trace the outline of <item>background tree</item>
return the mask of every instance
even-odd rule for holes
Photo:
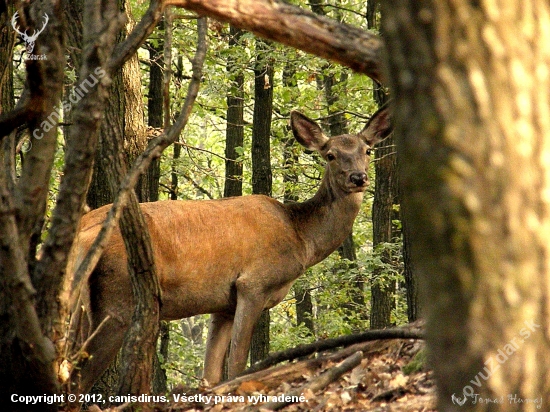
[[[393,250],[387,246],[396,241],[400,234],[396,224],[398,217],[397,208],[399,207],[398,194],[397,159],[393,137],[390,136],[378,144],[375,151],[375,176],[374,197],[372,210],[373,226],[373,247],[380,256],[382,265],[374,268],[371,277],[371,296],[370,329],[380,329],[388,327],[396,320],[392,319],[392,312],[395,308],[395,297],[397,282],[395,271],[387,269],[394,265]],[[372,30],[379,30],[379,0],[368,0],[367,5],[366,19],[368,28]],[[373,82],[373,97],[379,107],[387,103],[388,98],[382,86],[378,82]]]
[[[255,44],[256,58],[254,69],[254,106],[251,155],[252,161],[252,190],[254,194],[272,195],[271,145],[271,121],[273,97],[274,63],[270,56],[273,49],[271,45],[263,40],[257,39]],[[255,328],[250,349],[250,362],[254,363],[266,357],[269,352],[269,339],[270,321],[269,310],[264,310],[261,315]]]
[[[227,61],[227,69],[228,75],[231,81],[227,96],[227,114],[225,158],[225,174],[224,197],[238,196],[242,196],[243,172],[243,165],[239,158],[239,149],[242,150],[244,143],[244,76],[243,65],[236,56],[239,50],[242,46],[239,40],[244,35],[242,31],[231,26],[229,34],[229,50],[235,54],[229,55]]]

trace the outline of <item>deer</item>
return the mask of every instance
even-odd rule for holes
[[[15,12],[12,18],[11,22],[15,32],[19,34],[26,43],[26,48],[27,54],[31,55],[33,51],[35,46],[35,42],[38,36],[43,32],[45,28],[48,23],[49,19],[48,15],[45,13],[43,17],[44,19],[44,23],[41,29],[35,30],[32,36],[27,35],[27,29],[24,33],[20,31],[17,25],[17,20],[19,16],[19,12]]]
[[[207,340],[203,377],[211,386],[220,382],[228,346],[228,378],[234,378],[245,370],[253,330],[263,310],[271,308],[281,302],[293,284],[307,269],[323,260],[340,246],[351,231],[369,181],[367,172],[373,147],[391,133],[388,107],[384,107],[375,113],[360,133],[327,137],[316,122],[296,110],[290,113],[290,124],[294,137],[306,150],[318,152],[326,163],[324,174],[315,196],[301,203],[283,203],[261,194],[212,200],[167,200],[140,204],[150,233],[162,298],[160,319],[175,320],[200,314],[211,314]],[[71,381],[79,382],[80,391],[86,393],[112,361],[121,347],[132,318],[134,302],[127,266],[127,257],[121,233],[117,227],[95,269],[86,279],[73,279],[72,301],[74,306],[70,328],[83,341],[87,341],[86,350],[90,356],[72,372]],[[109,210],[109,204],[89,212],[82,217],[80,229],[71,251],[68,270],[74,270],[90,248]]]

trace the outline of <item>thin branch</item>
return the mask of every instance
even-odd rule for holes
[[[187,180],[199,191],[205,195],[210,199],[214,199],[214,196],[208,190],[204,188],[196,182],[193,179],[188,173],[182,173],[182,176]]]
[[[103,328],[107,322],[107,321],[111,319],[111,315],[107,315],[101,322],[91,335],[87,338],[85,342],[82,344],[77,353],[71,356],[70,359],[73,362],[78,359],[79,356],[86,350],[87,346],[91,343],[92,339],[94,339]]]
[[[229,159],[214,152],[207,149],[205,149],[198,147],[190,145],[184,142],[174,142],[175,145],[179,145],[184,147],[188,149],[199,151],[210,154],[221,159],[225,161],[232,161],[237,162],[237,161],[233,159]]]
[[[184,105],[176,121],[165,133],[151,140],[146,150],[136,160],[133,167],[123,180],[107,217],[98,235],[84,259],[76,271],[74,278],[78,281],[88,276],[96,265],[106,245],[132,190],[137,182],[139,177],[149,166],[152,161],[160,156],[163,150],[174,142],[186,125],[198,93],[207,46],[206,41],[207,23],[205,18],[200,18],[198,22],[198,41],[196,53],[192,63],[193,73]]]

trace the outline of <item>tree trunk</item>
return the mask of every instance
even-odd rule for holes
[[[242,195],[242,181],[243,167],[242,162],[237,161],[239,154],[237,150],[238,147],[242,148],[244,139],[244,88],[244,72],[237,66],[234,58],[228,57],[227,70],[232,81],[227,96],[227,125],[226,129],[225,166],[225,174],[224,197],[237,196]],[[229,47],[234,49],[238,48],[240,44],[239,40],[243,32],[231,26],[230,30]]]
[[[373,229],[373,246],[375,250],[385,243],[390,243],[396,240],[395,228],[393,222],[396,218],[394,207],[398,202],[397,161],[392,136],[377,145],[375,160],[375,191],[372,211]],[[382,329],[391,326],[391,313],[394,308],[394,296],[396,288],[395,279],[385,279],[383,268],[374,268],[371,283],[371,302],[370,329]],[[391,264],[391,256],[386,250],[382,250],[382,261],[387,264]]]
[[[397,163],[393,143],[393,138],[390,137],[377,146],[375,161],[375,181],[374,198],[372,211],[373,229],[373,246],[376,252],[377,246],[383,243],[390,243],[396,241],[393,222],[395,218],[393,209],[398,203]],[[372,275],[371,286],[371,302],[370,329],[382,329],[391,325],[391,312],[394,308],[395,281],[381,281],[383,274],[383,268],[375,268]],[[376,18],[379,11],[379,0],[368,0],[366,17],[368,29],[379,29]],[[379,107],[387,102],[387,98],[382,87],[377,83],[373,81],[373,97]],[[382,261],[386,264],[391,264],[389,253],[382,252]]]
[[[146,46],[149,52],[149,88],[147,97],[148,105],[148,125],[155,128],[163,128],[163,70],[164,66],[162,56],[162,43],[156,47],[150,43]],[[157,158],[152,161],[147,173],[148,190],[148,201],[159,201],[160,162],[160,158]],[[153,393],[158,394],[167,392],[167,377],[166,372],[161,363],[157,354],[155,353],[153,368],[154,372],[152,385]],[[159,355],[166,361],[168,357],[168,351],[170,335],[168,322],[161,320],[159,332]],[[157,27],[163,27],[162,20]]]
[[[13,86],[13,51],[15,43],[15,32],[8,23],[10,17],[14,12],[14,6],[10,4],[3,4],[0,8],[0,116],[13,110],[15,105],[15,100]],[[14,191],[16,176],[15,167],[16,145],[15,130],[5,137],[2,143],[2,149],[0,153],[0,168],[4,168],[5,183],[10,193]]]
[[[147,142],[141,91],[141,77],[137,55],[133,55],[113,78],[113,83],[101,127],[101,136],[94,169],[94,174],[88,195],[89,207],[96,208],[112,202],[121,180],[125,175],[128,167],[147,146]],[[124,382],[124,376],[139,379],[151,372],[152,359],[148,365],[133,365],[149,358],[150,354],[138,359],[126,351],[126,360],[119,356],[93,387],[92,392],[107,396],[116,394],[122,389],[124,394],[133,393],[141,393],[146,386],[137,387],[150,384],[150,377],[148,383],[141,382],[132,388],[130,381]],[[135,252],[140,253],[144,261],[133,259],[128,251],[130,266],[134,265],[141,277],[148,278],[144,274],[152,264],[152,256],[145,252],[148,235],[143,234],[144,222],[136,205],[128,206],[120,221],[121,231],[137,243]],[[149,201],[149,184],[143,174],[136,186],[136,201]],[[135,24],[132,19],[128,2],[123,1],[119,4],[128,17],[128,24],[118,37],[120,41],[131,31]],[[149,290],[155,300],[156,292],[151,279],[148,284],[133,290],[143,298],[147,295],[145,288],[153,287]],[[145,305],[141,310],[142,316],[155,312],[153,302],[144,303],[136,301],[136,305]],[[133,246],[126,242],[126,248]],[[136,371],[144,371],[144,376]],[[159,329],[157,324],[154,328]],[[133,366],[134,370],[129,369]]]
[[[385,3],[383,26],[396,109],[395,123],[406,216],[410,229],[414,263],[421,277],[420,290],[425,307],[430,358],[439,389],[438,410],[460,411],[459,403],[466,403],[468,409],[509,411],[532,410],[550,400],[550,333],[548,328],[550,308],[550,212],[548,207],[550,135],[549,54],[547,50],[550,4],[540,0],[502,1],[497,8],[489,1],[464,2],[459,0],[423,1],[392,0]],[[502,403],[480,403],[479,399],[502,399]]]
[[[162,49],[162,44],[157,47],[150,43],[148,46],[150,65],[149,77],[148,104],[148,125],[155,128],[163,128],[163,103],[162,84],[164,63],[161,55]],[[148,181],[149,185],[148,190],[149,194],[148,196],[150,201],[157,201],[159,197],[160,163],[160,158],[152,161],[148,171]],[[162,21],[157,27],[163,27]]]
[[[272,190],[272,180],[270,148],[271,123],[273,95],[273,77],[274,71],[273,62],[269,55],[273,47],[259,38],[256,42],[256,60],[254,72],[255,77],[253,126],[252,137],[252,189],[254,194],[262,194],[271,196]],[[269,310],[264,310],[256,326],[253,334],[250,352],[250,360],[252,364],[266,357],[269,353],[269,331],[270,321]]]
[[[283,147],[284,169],[283,175],[284,193],[284,202],[295,202],[299,201],[297,190],[298,176],[296,167],[299,162],[299,156],[296,150],[295,140],[289,124],[284,129]],[[315,329],[313,313],[313,303],[308,280],[306,276],[301,276],[292,288],[294,293],[296,312],[296,325],[304,325],[312,336],[315,336]],[[282,75],[282,80],[283,86],[291,93],[297,94],[291,97],[291,101],[296,98],[298,93],[296,77],[296,69],[293,63],[293,57],[291,54],[287,59]]]

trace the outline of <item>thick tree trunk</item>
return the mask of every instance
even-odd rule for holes
[[[550,330],[550,212],[548,194],[550,190],[549,134],[550,88],[548,40],[547,30],[550,25],[550,5],[545,0],[501,1],[497,7],[490,1],[463,2],[459,0],[431,1],[392,0],[385,3],[384,24],[396,110],[395,121],[406,217],[411,229],[414,262],[421,277],[420,289],[425,305],[430,359],[438,382],[440,411],[462,410],[458,403],[465,402],[471,410],[478,394],[483,399],[502,399],[501,404],[476,402],[475,410],[535,410],[534,400],[545,405],[550,397]]]

